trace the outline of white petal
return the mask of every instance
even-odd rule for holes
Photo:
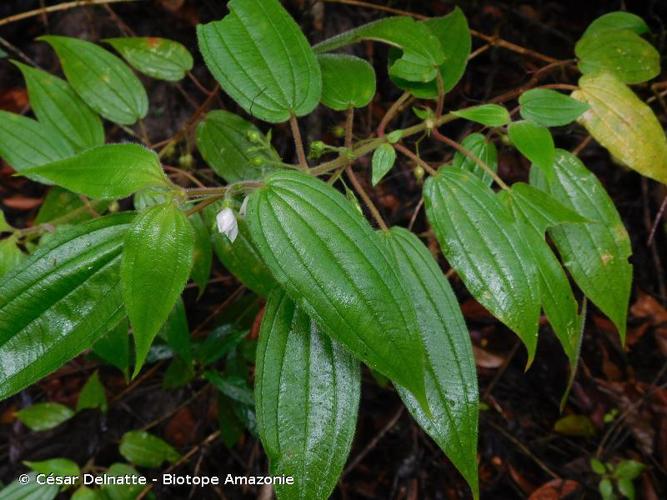
[[[226,236],[233,243],[238,235],[238,224],[234,213],[231,208],[225,208],[216,215],[216,223],[218,231]]]

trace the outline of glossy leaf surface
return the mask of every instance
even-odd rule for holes
[[[109,324],[116,324],[124,314],[119,285],[118,267],[125,234],[133,214],[123,214],[97,219],[74,227],[54,237],[40,248],[22,265],[0,280],[0,399],[6,398],[58,368],[85,349],[91,346],[108,331]]]
[[[474,133],[467,136],[460,144],[496,172],[497,170],[497,150],[495,144],[489,141],[480,133]],[[467,156],[457,151],[452,161],[452,166],[458,168],[475,173],[479,177],[489,186],[492,184],[493,180],[491,176],[473,160]]]
[[[435,79],[440,65],[444,62],[445,56],[439,41],[433,33],[425,25],[407,17],[390,17],[366,24],[326,40],[316,45],[315,50],[319,53],[327,52],[365,40],[371,40],[380,41],[402,50],[402,56],[394,61],[389,68],[390,76],[399,78],[412,82],[429,82]]]
[[[372,157],[372,185],[376,186],[393,167],[396,159],[396,152],[394,148],[391,144],[383,144],[375,150]]]
[[[478,497],[477,463],[476,459],[478,414],[479,406],[476,373],[470,337],[455,295],[441,270],[424,244],[410,231],[400,228],[393,228],[386,235],[386,242],[404,279],[416,308],[422,338],[425,348],[425,384],[431,415],[426,415],[409,391],[397,386],[399,394],[413,416],[424,430],[432,437],[469,483],[475,497]]]
[[[510,194],[511,196],[512,208],[517,210],[534,229],[538,233],[543,235],[547,228],[569,223],[585,223],[590,221],[559,201],[555,198],[547,193],[528,184],[519,182],[512,185]]]
[[[509,113],[505,107],[495,104],[486,104],[484,105],[475,106],[452,112],[455,116],[491,127],[498,127],[509,123],[510,119]]]
[[[423,351],[415,312],[409,297],[379,237],[362,216],[344,196],[327,184],[306,174],[286,171],[273,174],[266,178],[264,187],[253,192],[248,199],[247,218],[251,235],[264,261],[278,282],[305,312],[309,314],[325,332],[344,344],[355,355],[373,368],[412,390],[424,403]]]
[[[526,345],[530,363],[535,353],[540,305],[538,276],[529,251],[522,239],[508,209],[499,203],[492,190],[473,174],[446,167],[437,176],[429,178],[425,183],[424,194],[426,212],[445,256],[452,267],[456,270],[475,299],[517,334]]]
[[[49,35],[38,38],[48,43],[54,48],[60,60],[63,71],[72,87],[89,106],[103,117],[115,123],[123,125],[131,125],[146,115],[148,108],[148,98],[142,83],[123,61],[108,51],[92,43],[76,38]]]
[[[138,215],[127,234],[121,267],[121,279],[123,299],[133,330],[136,353],[135,375],[139,372],[154,338],[166,320],[179,297],[189,277],[193,260],[194,231],[185,214],[173,202],[162,205],[157,205]]]
[[[169,182],[162,169],[158,157],[154,152],[139,145],[126,143],[128,144],[112,144],[95,147],[65,159],[26,169],[26,175],[36,175],[47,179],[71,191],[98,199],[115,199],[124,198],[142,189],[154,186],[167,186]]]
[[[611,154],[623,163],[642,174],[667,185],[667,139],[660,123],[650,107],[641,101],[634,92],[611,74],[601,74],[599,75],[585,75],[579,81],[580,89],[572,94],[574,98],[587,103],[591,108],[580,118],[580,122],[598,142],[608,149]]]
[[[550,181],[540,176],[538,171],[531,171],[531,184],[549,193],[564,205],[590,220],[587,224],[562,225],[550,229],[549,233],[557,247],[565,265],[579,287],[612,321],[619,331],[622,341],[625,337],[627,312],[632,279],[632,267],[627,260],[632,253],[629,236],[612,201],[599,181],[576,157],[566,151],[557,150],[554,179]]]
[[[521,153],[525,157],[544,171],[549,178],[553,175],[553,163],[555,159],[555,145],[550,131],[546,128],[525,120],[511,123],[508,129],[508,134],[511,142]]]
[[[184,78],[187,72],[192,69],[193,61],[191,54],[182,44],[172,40],[155,37],[122,37],[118,38],[106,39],[105,42],[109,44],[136,70],[146,75],[157,79],[169,81],[178,81]]]
[[[519,98],[520,113],[523,118],[545,127],[564,126],[574,121],[579,117],[589,108],[588,105],[559,92],[548,89],[533,89],[523,93]]]
[[[68,407],[58,403],[38,403],[22,409],[15,414],[18,420],[33,431],[45,431],[56,427],[74,416],[74,411]]]
[[[287,121],[291,115],[302,116],[311,112],[319,102],[321,94],[321,72],[314,53],[299,27],[284,9],[279,0],[232,0],[227,5],[230,12],[223,20],[197,26],[199,47],[207,66],[226,92],[243,108],[250,114],[267,122],[276,123]]]
[[[125,459],[134,464],[142,467],[157,468],[166,461],[173,463],[181,457],[173,447],[160,438],[144,431],[130,431],[123,435],[119,448],[119,452]]]
[[[365,60],[354,56],[343,54],[319,54],[318,59],[322,75],[322,103],[333,110],[342,111],[352,108],[363,108],[371,102],[376,90],[376,76],[373,67]]]
[[[277,290],[269,296],[260,332],[255,389],[258,426],[262,443],[270,461],[271,474],[294,476],[295,485],[275,485],[278,499],[327,499],[332,492],[347,460],[356,426],[361,380],[359,363],[338,344],[319,331],[315,323],[281,291]]]
[[[248,179],[258,179],[276,167],[272,163],[281,162],[280,158],[273,148],[268,145],[266,137],[251,123],[239,116],[223,110],[209,112],[197,128],[196,138],[198,148],[205,160],[217,174],[230,183]]]
[[[105,134],[101,119],[77,94],[68,82],[46,72],[15,61],[13,63],[20,69],[24,77],[28,91],[31,108],[41,123],[58,132],[61,138],[67,142],[76,151],[104,144]]]

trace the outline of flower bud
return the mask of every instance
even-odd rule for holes
[[[216,217],[216,223],[218,231],[223,234],[233,243],[238,235],[238,224],[234,213],[231,208],[225,208],[219,212]]]

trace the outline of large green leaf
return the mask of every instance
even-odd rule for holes
[[[209,69],[225,91],[243,108],[250,114],[267,122],[276,123],[287,121],[291,115],[302,116],[311,112],[319,102],[321,94],[321,72],[314,53],[299,27],[282,6],[279,0],[231,0],[227,5],[230,12],[223,20],[197,26],[197,33],[200,50]]]
[[[155,153],[137,144],[112,144],[94,147],[69,158],[25,169],[25,174],[44,178],[74,192],[98,199],[115,199],[124,198],[142,189],[155,186],[168,186],[169,182],[161,167],[159,159]]]
[[[281,291],[277,290],[269,296],[261,328],[257,362],[255,391],[258,426],[262,443],[270,461],[271,474],[293,476],[295,485],[276,485],[277,499],[327,499],[334,489],[348,456],[355,430],[361,385],[359,363],[337,343],[320,332],[314,322]]]
[[[28,480],[25,484],[17,479],[1,490],[0,491],[0,497],[3,500],[50,500],[54,499],[58,496],[60,487],[56,485],[38,484],[36,478],[37,474],[33,472],[28,475]]]
[[[18,235],[15,233],[8,237],[0,240],[0,277],[6,274],[13,269],[17,267],[24,260],[26,256],[18,245]]]
[[[597,75],[585,75],[579,80],[580,90],[573,92],[572,97],[587,103],[591,107],[579,120],[589,133],[615,157],[626,165],[644,175],[667,185],[667,140],[664,129],[650,107],[640,100],[634,92],[609,72]]]
[[[549,193],[564,205],[571,208],[592,222],[585,224],[562,225],[550,229],[549,233],[557,247],[565,265],[579,287],[616,325],[622,340],[625,340],[627,312],[632,280],[632,267],[627,260],[632,252],[629,236],[612,201],[599,181],[581,162],[577,157],[564,150],[557,150],[556,160],[554,164],[555,176],[550,182],[536,170],[531,170],[531,184]]]
[[[444,91],[448,92],[454,88],[464,74],[472,44],[472,40],[466,16],[459,7],[455,7],[451,13],[443,17],[431,18],[423,22],[435,36],[439,40],[444,53],[444,61],[439,69],[443,82]],[[398,78],[391,78],[400,88],[410,91],[414,96],[424,99],[434,99],[438,97],[438,86],[435,80],[427,83],[411,82]]]
[[[24,173],[27,168],[49,163],[66,158],[74,154],[74,150],[53,130],[33,119],[16,114],[0,110],[0,154],[11,167],[30,178],[39,182],[48,182],[42,176]]]
[[[476,157],[480,159],[493,170],[497,172],[497,150],[495,144],[489,141],[482,134],[474,133],[465,137],[461,144],[465,148],[469,151]],[[490,174],[469,157],[457,151],[452,161],[452,166],[458,168],[472,172],[479,176],[489,187],[492,183],[493,179]]]
[[[574,121],[589,108],[586,104],[576,100],[568,96],[556,91],[548,89],[532,89],[525,92],[519,97],[520,113],[523,118],[545,127],[564,126]]]
[[[103,144],[105,139],[105,134],[101,119],[89,106],[85,104],[69,84],[65,81],[44,71],[13,61],[23,74],[28,91],[31,108],[41,123],[58,132],[61,138],[68,142],[77,151]]]
[[[603,30],[584,35],[575,46],[575,52],[579,61],[579,70],[585,74],[595,74],[604,71],[613,73],[622,81],[629,84],[641,83],[650,80],[659,75],[660,71],[660,53],[648,42],[631,30]]]
[[[618,30],[630,30],[640,35],[650,32],[649,28],[645,21],[640,17],[629,12],[623,11],[615,11],[603,15],[594,20],[585,31],[584,36],[592,34],[599,31]]]
[[[364,40],[373,40],[383,42],[402,50],[402,56],[394,61],[389,68],[390,76],[413,82],[430,82],[436,78],[439,67],[445,61],[445,56],[439,40],[426,25],[407,17],[388,17],[353,29],[321,42],[314,47],[318,53],[328,52]]]
[[[90,42],[74,38],[50,35],[38,38],[50,44],[56,52],[60,60],[63,71],[72,87],[91,108],[110,121],[123,125],[131,125],[146,115],[148,108],[148,98],[142,83],[123,61],[108,51]]]
[[[412,232],[401,228],[393,228],[386,235],[386,240],[416,308],[421,334],[425,347],[425,384],[431,415],[426,415],[409,391],[397,386],[399,394],[418,423],[436,442],[469,483],[475,498],[479,496],[478,487],[476,454],[479,401],[475,365],[469,334],[456,298],[446,278],[426,247]]]
[[[325,332],[348,347],[352,353],[378,371],[413,391],[421,402],[425,403],[423,372],[423,350],[414,308],[397,272],[387,256],[382,241],[363,217],[343,195],[324,182],[301,172],[287,171],[271,174],[265,181],[265,186],[253,192],[248,199],[247,218],[251,235],[264,261],[278,282],[305,312],[309,314]]]
[[[144,74],[157,79],[169,81],[179,81],[192,69],[193,61],[191,54],[182,44],[172,40],[154,37],[122,37],[103,40],[112,46],[135,69]]]
[[[275,164],[282,160],[270,145],[266,137],[251,123],[236,114],[221,110],[216,110],[207,114],[197,127],[196,138],[198,148],[204,159],[214,171],[229,183],[250,179],[257,179],[275,168]]]
[[[180,457],[174,448],[162,439],[155,436],[145,431],[129,431],[123,435],[119,448],[120,454],[127,460],[133,464],[143,467],[156,468],[166,461],[173,463],[177,461]]]
[[[109,325],[117,323],[124,313],[120,291],[118,269],[125,233],[133,216],[129,214],[120,214],[94,220],[74,227],[57,235],[41,247],[23,265],[0,280],[0,400],[10,396],[56,369],[88,347],[108,331]]]
[[[526,346],[530,364],[536,349],[540,307],[539,286],[537,271],[528,248],[523,241],[508,209],[499,202],[490,188],[474,174],[451,168],[443,168],[436,177],[429,178],[425,184],[424,197],[427,215],[447,260],[458,273],[475,299],[516,333]]]
[[[132,326],[135,343],[136,357],[134,375],[138,373],[147,355],[154,338],[166,320],[179,297],[189,277],[193,261],[194,231],[187,216],[172,202],[152,207],[137,216],[126,237],[121,266],[121,277],[122,293],[126,309]]]
[[[553,175],[553,164],[555,157],[555,145],[551,134],[548,128],[536,124],[530,121],[525,120],[511,123],[508,129],[508,135],[511,142],[519,151],[525,157],[544,171],[549,178]]]
[[[318,59],[322,75],[322,102],[325,106],[338,111],[342,111],[352,108],[362,108],[368,105],[375,94],[376,88],[376,76],[373,67],[365,60],[354,56],[343,54],[319,54]]]

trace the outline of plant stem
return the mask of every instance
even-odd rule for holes
[[[10,16],[0,20],[0,26],[5,25],[33,17],[53,12],[66,10],[77,7],[100,5],[107,4],[125,2],[137,2],[143,0],[74,0],[76,1],[67,2],[37,9]]]
[[[290,117],[289,121],[293,137],[298,158],[299,164],[303,170],[308,170],[308,164],[307,162],[304,148],[301,134],[296,116],[292,114]]]
[[[431,175],[436,175],[436,170],[423,160],[416,154],[412,152],[409,148],[401,144],[397,144],[393,147],[401,153],[416,162],[420,166],[427,172]]]
[[[385,134],[385,130],[387,126],[400,110],[404,103],[408,101],[412,94],[406,91],[392,104],[383,117],[377,128],[377,133],[378,137],[383,137]]]

